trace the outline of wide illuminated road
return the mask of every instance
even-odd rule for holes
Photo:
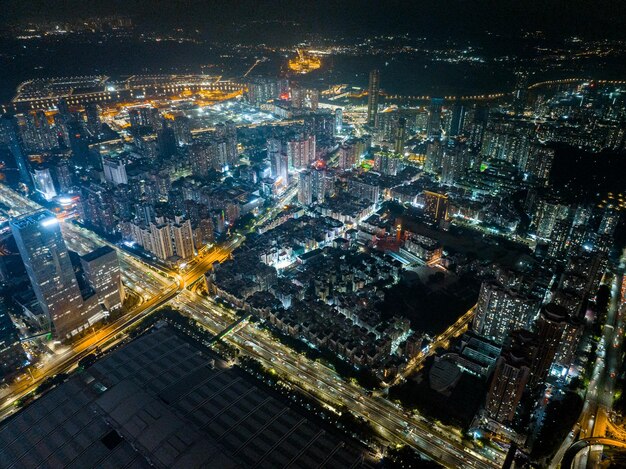
[[[611,430],[613,438],[621,439],[625,436],[623,430],[610,423],[609,415],[612,408],[616,376],[619,372],[621,361],[625,306],[621,293],[626,257],[626,251],[621,258],[621,262],[612,284],[611,297],[607,314],[607,320],[603,332],[602,343],[604,347],[604,353],[598,357],[592,381],[588,390],[588,396],[585,402],[585,408],[579,420],[581,430],[579,438],[600,437],[607,436],[607,430]],[[579,468],[592,467],[598,467],[601,463],[602,451],[592,451],[588,448],[576,459],[573,467]]]
[[[463,446],[459,433],[455,433],[455,429],[433,424],[420,417],[410,416],[400,407],[381,397],[370,396],[365,389],[343,379],[333,370],[316,361],[311,360],[279,342],[269,333],[251,324],[226,336],[224,340],[283,375],[286,380],[322,402],[337,408],[345,406],[355,414],[371,422],[379,434],[392,444],[404,443],[448,467],[464,467],[487,468],[501,467],[503,460],[500,456],[495,462]],[[196,320],[214,334],[228,327],[235,319],[232,312],[195,293],[184,291],[172,301],[173,305]]]
[[[624,321],[626,313],[626,302],[622,295],[621,289],[624,279],[624,272],[626,268],[626,250],[622,256],[621,260],[611,286],[611,298],[607,312],[607,316],[592,373],[580,417],[560,447],[551,464],[550,468],[557,468],[567,449],[578,439],[608,436],[606,430],[610,430],[612,437],[626,442],[626,432],[612,423],[609,417],[611,411],[615,389],[615,380],[620,368],[624,330]],[[601,451],[591,451],[589,447],[581,451],[574,462],[573,466],[578,468],[595,467],[600,463],[599,459],[601,455]]]

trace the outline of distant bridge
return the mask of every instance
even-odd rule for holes
[[[512,92],[499,92],[501,93],[496,93],[476,95],[456,96],[436,96],[439,98],[449,101],[469,101],[492,100],[501,98],[512,94]],[[384,99],[387,101],[429,101],[435,97],[424,95],[420,96],[416,95],[383,95]]]
[[[589,78],[582,78],[570,78],[555,80],[547,80],[534,83],[528,86],[528,90],[533,90],[538,88],[579,83],[592,82],[602,85],[608,84],[613,85],[626,85],[626,80],[597,80]],[[441,98],[447,101],[477,101],[494,100],[513,95],[513,91],[508,92],[501,92],[485,94],[456,96],[437,96],[437,98]],[[429,101],[435,97],[426,95],[382,95],[386,101]],[[363,95],[367,95],[366,91]]]
[[[554,80],[550,80],[538,82],[530,85],[527,89],[536,89],[536,88],[553,86],[565,84],[569,84],[590,82],[601,84],[626,85],[626,80],[597,80],[589,78],[568,78],[566,79]]]

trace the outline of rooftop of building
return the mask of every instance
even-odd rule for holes
[[[102,246],[80,257],[87,262],[91,262],[97,259],[114,251],[112,247],[106,246]]]
[[[47,210],[40,210],[33,213],[29,213],[13,218],[10,222],[11,225],[21,229],[32,224],[42,223],[46,224],[48,220],[56,219],[53,213]]]
[[[288,467],[356,467],[362,462],[362,452],[309,420],[283,403],[238,369],[228,368],[215,356],[191,344],[166,327],[135,340],[51,391],[18,413],[0,428],[0,467],[67,467],[86,468],[125,467],[129,468],[168,467]]]

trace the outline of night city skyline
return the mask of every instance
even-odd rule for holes
[[[624,366],[626,288],[626,4],[607,0],[368,1],[218,0],[51,2],[6,0],[0,20],[0,468],[117,467],[544,468],[617,468],[626,466],[626,374]]]

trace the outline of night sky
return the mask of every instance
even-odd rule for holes
[[[591,37],[596,36],[626,37],[626,2],[619,0],[420,0],[413,1],[329,0],[308,1],[296,0],[215,0],[211,1],[189,0],[96,0],[87,2],[79,0],[54,1],[42,0],[4,0],[2,21],[9,23],[35,17],[53,19],[116,13],[132,15],[136,21],[157,27],[175,24],[188,24],[207,29],[220,30],[230,24],[254,18],[268,20],[290,20],[299,22],[305,31],[357,34],[374,31],[393,32],[405,31],[432,34],[478,33],[486,29],[503,32],[521,29],[540,30],[557,35],[579,34]]]

